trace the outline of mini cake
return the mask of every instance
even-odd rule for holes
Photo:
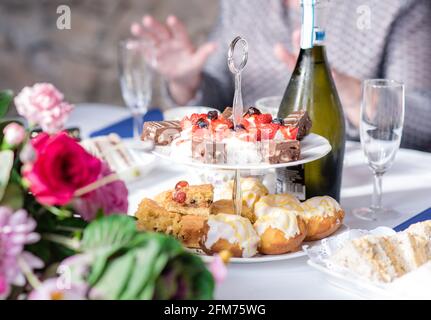
[[[205,216],[187,215],[183,215],[180,220],[179,225],[178,239],[187,247],[192,248],[200,248],[200,243],[203,236],[204,231],[204,227],[207,217]]]
[[[300,110],[302,111],[297,111],[293,112],[287,116],[284,120],[284,125],[289,125],[293,127],[298,129],[297,136],[298,140],[302,140],[306,135],[308,135],[312,126],[312,122],[307,112],[308,111]]]
[[[181,128],[181,134],[172,141],[171,154],[181,158],[192,158],[204,163],[217,164],[258,164],[262,163],[277,164],[298,160],[300,156],[300,143],[296,137],[300,130],[304,135],[308,133],[308,125],[312,122],[302,121],[303,117],[299,117],[295,114],[291,118],[285,120],[277,118],[273,119],[270,114],[263,114],[256,108],[250,106],[244,115],[240,123],[234,128],[230,108],[221,114],[216,111],[211,111],[206,114],[193,114],[180,122]],[[291,119],[296,119],[296,122]]]
[[[259,217],[255,223],[254,227],[261,240],[259,248],[259,252],[266,254],[282,254],[299,250],[302,243],[306,235],[306,226],[302,219],[293,212],[283,208],[278,208],[272,207],[268,213]]]
[[[248,219],[237,215],[221,214],[210,215],[204,226],[204,235],[201,242],[202,248],[205,252],[211,255],[225,250],[229,251],[234,257],[252,257],[257,253],[257,249],[259,242],[259,238],[251,223]]]
[[[213,202],[213,186],[209,184],[191,186],[185,181],[180,181],[176,186],[174,190],[165,191],[155,197],[155,200],[168,211],[184,214],[201,215],[208,215],[210,211],[210,207]]]
[[[314,197],[302,203],[303,211],[300,212],[301,217],[303,218],[307,226],[307,234],[306,241],[313,241],[322,239],[334,233],[342,224],[344,217],[344,212],[336,200],[328,196],[321,197]]]
[[[257,201],[263,196],[267,195],[269,192],[268,190],[259,179],[252,177],[247,177],[245,178],[241,178],[241,182],[242,196],[243,200],[251,210],[254,210],[254,206]],[[221,193],[221,198],[226,199],[231,199],[232,197],[234,181],[230,181],[225,184],[223,191]]]
[[[140,230],[160,232],[171,235],[177,237],[180,229],[180,225],[181,215],[176,213],[167,211],[163,207],[159,206],[156,202],[150,199],[144,198],[139,205],[139,206],[135,215],[137,219],[137,228]]]
[[[256,203],[254,207],[255,216],[259,217],[264,215],[270,212],[274,208],[284,208],[297,213],[298,214],[303,210],[300,202],[294,195],[286,193],[287,194],[274,194],[263,196]]]
[[[216,201],[211,205],[210,211],[210,215],[211,214],[215,215],[220,213],[229,214],[235,214],[233,200],[223,199]],[[243,202],[243,204],[241,212],[241,216],[242,216],[248,219],[253,223],[256,221],[256,217],[252,210]]]
[[[156,145],[167,145],[171,143],[175,138],[179,136],[182,130],[181,126],[179,121],[146,121],[144,124],[141,139],[144,141],[148,140],[152,141]]]
[[[415,225],[405,231],[389,236],[375,236],[369,235],[348,241],[336,252],[330,258],[330,262],[337,266],[344,268],[357,275],[368,279],[375,282],[390,282],[420,267],[431,260],[431,252],[429,251],[430,239],[423,235],[422,231],[429,232],[429,223],[420,223]]]

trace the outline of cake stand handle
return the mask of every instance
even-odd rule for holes
[[[242,205],[243,203],[242,196],[240,170],[236,168],[233,186],[233,192],[232,196],[235,214],[237,215],[241,215],[242,211]]]
[[[248,58],[248,43],[243,37],[237,36],[231,43],[229,47],[228,56],[228,66],[230,71],[234,74],[235,84],[235,88],[233,104],[232,106],[233,110],[233,117],[234,127],[238,126],[241,122],[243,114],[243,104],[241,88],[241,73],[246,65]],[[238,65],[235,60],[235,48],[240,43],[242,51],[241,61]]]

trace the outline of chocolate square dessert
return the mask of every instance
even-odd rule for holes
[[[289,162],[298,160],[300,155],[300,142],[296,140],[285,141],[281,141],[269,140],[262,144],[261,148],[262,156],[265,162],[272,164],[276,164]]]
[[[169,145],[172,141],[174,139],[179,136],[182,130],[181,126],[179,121],[146,121],[144,125],[141,139],[145,141],[145,140],[149,140],[153,141],[155,145]]]
[[[307,112],[308,111],[306,111],[302,110],[293,112],[287,116],[284,120],[284,125],[289,126],[289,125],[298,128],[298,132],[297,137],[298,140],[302,140],[306,135],[308,135],[312,126],[312,122]]]

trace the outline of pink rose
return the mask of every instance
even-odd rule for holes
[[[26,134],[25,129],[20,125],[17,123],[13,122],[9,124],[3,129],[4,136],[4,140],[8,145],[13,146],[19,145],[24,139]]]
[[[84,195],[79,198],[74,200],[73,204],[76,211],[81,215],[84,220],[88,221],[93,220],[96,216],[97,212],[101,209],[104,215],[117,214],[127,214],[128,208],[128,191],[124,182],[120,180],[115,181],[102,186],[95,190]],[[102,163],[102,168],[98,180],[113,173],[106,163]]]
[[[65,123],[69,115],[73,108],[73,106],[63,101],[63,94],[56,89],[52,84],[44,83],[38,83],[31,87],[26,87],[16,96],[14,100],[18,113],[26,118],[31,125],[41,125],[42,130],[52,134],[63,129]]]
[[[101,161],[90,154],[72,138],[63,132],[52,136],[42,133],[31,141],[36,153],[36,159],[33,163],[27,164],[23,167],[23,175],[29,183],[30,190],[40,203],[48,205],[64,205],[68,203],[74,195],[75,191],[95,181],[101,172]]]

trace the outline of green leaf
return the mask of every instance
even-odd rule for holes
[[[103,251],[110,248],[123,246],[130,242],[136,233],[136,225],[134,219],[125,215],[114,215],[101,218],[94,221],[85,229],[82,242],[82,250],[87,252],[90,251],[101,250]]]
[[[9,150],[0,151],[0,201],[2,200],[7,186],[9,181],[10,176],[14,161],[14,155],[13,151]]]
[[[4,117],[8,110],[8,108],[12,101],[13,97],[13,91],[9,90],[4,90],[6,91],[0,91],[0,118]]]
[[[7,206],[15,210],[17,210],[23,208],[24,200],[23,190],[22,190],[20,186],[15,183],[9,183],[5,190],[3,197],[4,198],[0,201],[0,205],[5,206]]]

